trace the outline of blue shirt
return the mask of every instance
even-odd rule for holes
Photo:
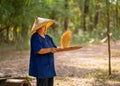
[[[29,75],[32,76],[40,78],[50,78],[56,76],[56,74],[54,64],[54,54],[52,53],[42,54],[38,54],[38,51],[40,51],[40,49],[45,48],[54,48],[52,47],[56,48],[56,46],[53,41],[51,37],[47,35],[45,35],[45,38],[42,37],[37,33],[33,34],[31,37],[31,42],[30,40],[31,44],[30,58],[29,71]]]

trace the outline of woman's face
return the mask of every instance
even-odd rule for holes
[[[38,31],[39,32],[43,34],[45,34],[47,30],[46,26],[41,27]]]

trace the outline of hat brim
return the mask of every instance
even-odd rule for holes
[[[55,21],[54,20],[50,20],[48,21],[36,26],[36,28],[35,26],[31,32],[31,34],[37,33],[36,32],[37,30],[44,26],[46,26],[46,28],[49,28]]]

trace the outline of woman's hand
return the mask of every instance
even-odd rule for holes
[[[56,52],[56,48],[45,48],[41,49],[38,53],[38,54],[42,54],[51,53],[55,53]]]
[[[56,52],[56,48],[51,48],[51,52],[54,53]]]

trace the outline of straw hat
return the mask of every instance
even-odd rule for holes
[[[37,17],[34,22],[31,33],[33,34],[39,29],[44,26],[46,26],[46,28],[50,27],[54,22],[54,20],[48,19]]]

